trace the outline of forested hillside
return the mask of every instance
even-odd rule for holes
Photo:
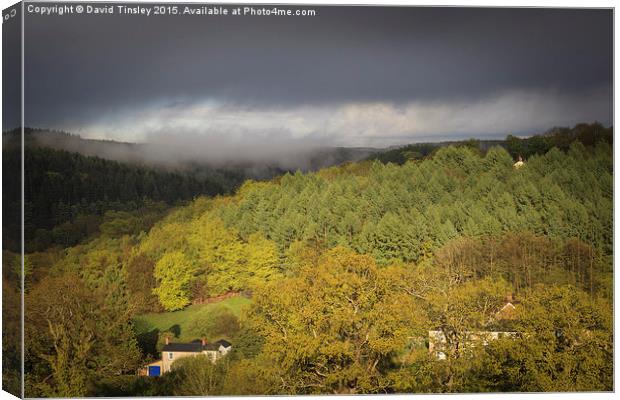
[[[515,157],[500,146],[484,151],[470,144],[440,147],[421,160],[411,160],[399,165],[374,161],[350,163],[312,173],[287,174],[269,181],[246,181],[232,196],[201,197],[151,221],[146,213],[109,214],[99,236],[63,251],[32,252],[27,256],[26,285],[26,396],[274,394],[613,390],[612,298],[613,276],[613,152],[608,140],[573,138],[570,144],[527,155],[524,167],[514,168]],[[137,314],[179,310],[232,291],[250,297],[250,307],[238,317],[225,312],[204,315],[192,329],[214,340],[227,337],[234,345],[234,352],[216,364],[200,357],[180,360],[171,373],[158,378],[132,376],[147,360],[147,353],[133,326]],[[471,332],[496,330],[515,332],[486,346],[469,346]],[[429,353],[430,330],[442,331],[446,338],[444,360]],[[514,319],[500,320],[497,313],[511,297],[516,306]],[[178,331],[153,331],[160,346],[165,335],[179,335]]]
[[[178,171],[121,163],[96,157],[88,157],[75,153],[27,144],[24,155],[25,236],[29,252],[53,245],[65,247],[76,244],[89,233],[97,230],[104,214],[109,211],[128,212],[159,202],[169,206],[192,199],[199,195],[211,196],[228,193],[243,181],[244,175],[235,172],[213,171],[209,174],[196,174],[189,171]],[[3,197],[6,208],[20,210],[20,174],[5,175]],[[4,223],[5,238],[11,241],[4,246],[14,250],[19,243],[19,227],[22,221],[18,212],[6,213],[7,218]],[[3,162],[8,170],[21,171],[20,147],[8,140],[3,149]]]
[[[211,202],[206,211],[188,221],[179,222],[173,215],[153,229],[140,246],[156,262],[181,252],[185,262],[170,265],[187,265],[192,284],[198,286],[197,295],[217,295],[229,290],[246,290],[245,277],[286,275],[293,273],[286,254],[306,248],[318,252],[341,245],[362,254],[372,255],[380,266],[399,262],[419,264],[434,259],[451,246],[456,251],[471,253],[464,256],[476,270],[488,268],[482,260],[487,257],[500,259],[492,266],[506,278],[516,283],[528,281],[530,286],[551,276],[543,267],[564,267],[568,271],[561,275],[567,282],[597,285],[610,261],[612,238],[612,159],[609,145],[601,144],[589,150],[576,142],[566,154],[555,148],[545,155],[532,157],[524,169],[514,170],[512,158],[502,148],[493,148],[483,157],[468,148],[449,147],[440,149],[431,160],[398,166],[367,162],[326,169],[314,174],[288,174],[273,182],[247,182],[234,197]],[[520,271],[502,261],[511,245],[534,252],[535,248],[550,254],[539,255],[552,260],[565,259],[573,247],[596,259],[596,268],[585,270],[581,262],[555,263],[551,261],[531,263],[532,271]],[[253,255],[243,256],[244,251],[253,253],[259,250],[262,258]],[[479,276],[484,271],[472,271]]]

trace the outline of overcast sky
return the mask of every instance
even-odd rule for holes
[[[503,137],[508,133],[525,134],[597,120],[608,126],[612,123],[612,10],[337,7],[311,7],[318,11],[316,17],[150,16],[104,15],[26,16],[25,95],[27,126],[62,129],[87,137],[146,142],[186,141],[211,147],[273,143],[292,143],[379,147],[411,142],[473,137]]]

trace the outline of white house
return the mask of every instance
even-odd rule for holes
[[[210,358],[213,363],[227,354],[232,348],[231,343],[225,340],[219,340],[213,343],[209,343],[205,340],[197,340],[190,343],[171,343],[168,338],[162,349],[162,359],[146,365],[142,371],[142,375],[157,376],[170,371],[173,363],[180,358],[189,357],[194,357],[203,354]]]
[[[517,332],[509,331],[486,331],[480,330],[478,331],[465,331],[460,333],[460,344],[462,349],[472,348],[481,345],[486,346],[492,341],[501,338],[513,338],[517,336]],[[439,360],[445,360],[447,356],[447,350],[448,342],[444,332],[440,330],[429,330],[428,345],[429,353]],[[500,310],[495,313],[493,320],[496,322],[513,320],[517,317],[515,304],[514,306],[512,295],[509,295],[507,299],[509,300]]]

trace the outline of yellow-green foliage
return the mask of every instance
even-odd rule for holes
[[[195,295],[203,297],[213,296],[232,291],[250,290],[257,286],[280,276],[278,252],[275,243],[266,239],[259,233],[253,234],[243,241],[234,228],[227,228],[221,219],[207,211],[198,217],[187,222],[167,221],[155,227],[143,241],[140,250],[156,261],[155,275],[158,280],[158,287],[154,290],[166,310],[175,310],[189,304],[191,295],[190,290],[193,285]]]
[[[163,255],[161,259],[156,263],[154,274],[158,282],[158,287],[154,289],[154,293],[159,297],[160,302],[166,310],[171,311],[181,309],[190,303],[190,294],[189,290],[196,268],[193,264],[182,252],[174,251]]]
[[[523,168],[514,171],[510,154],[498,147],[483,154],[468,147],[442,147],[424,161],[408,162],[401,166],[371,162],[344,165],[309,174],[287,174],[270,182],[246,182],[234,197],[202,198],[171,212],[146,233],[118,220],[123,214],[110,214],[113,222],[103,226],[103,235],[66,250],[66,255],[30,256],[33,271],[26,275],[26,301],[32,306],[26,358],[27,378],[38,383],[31,395],[84,395],[104,393],[92,387],[103,376],[135,370],[137,354],[132,327],[145,339],[175,327],[184,341],[200,336],[227,337],[234,343],[234,351],[219,364],[217,374],[202,369],[192,376],[181,369],[161,379],[147,394],[270,394],[601,390],[612,390],[612,283],[613,161],[609,144],[585,147],[575,143],[565,152],[556,149],[529,158]],[[233,291],[252,296],[252,307],[242,316],[208,305],[192,304]],[[446,336],[445,360],[437,361],[425,346],[430,330],[441,330]],[[512,338],[481,346],[471,341],[471,331],[510,330]],[[517,297],[518,320],[500,321],[495,317],[511,292]],[[74,349],[55,333],[64,330],[82,349]],[[148,314],[131,321],[135,313],[154,312],[163,309],[176,312]],[[46,301],[59,306],[50,320]],[[18,276],[8,267],[4,278]],[[73,299],[84,299],[84,310]],[[88,318],[90,312],[103,322]]]
[[[405,346],[408,337],[421,332],[415,304],[412,298],[399,289],[401,281],[377,266],[372,257],[358,254],[343,248],[335,248],[322,257],[318,265],[302,269],[298,276],[276,282],[256,292],[250,316],[253,325],[266,340],[260,357],[265,359],[264,369],[269,365],[279,370],[281,381],[272,393],[293,394],[322,393],[377,393],[388,382],[378,366],[390,361],[395,354]]]

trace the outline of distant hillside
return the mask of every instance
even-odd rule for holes
[[[596,122],[591,124],[581,123],[571,128],[563,127],[555,127],[541,134],[523,138],[510,135],[504,140],[485,140],[471,139],[460,141],[449,141],[434,143],[415,143],[375,152],[367,158],[371,160],[378,160],[384,163],[390,162],[396,164],[401,165],[410,160],[419,160],[431,155],[440,148],[452,145],[469,147],[473,149],[484,153],[493,146],[500,146],[505,148],[515,160],[519,157],[528,158],[536,154],[544,154],[552,148],[556,147],[565,151],[573,142],[578,141],[587,146],[591,146],[600,141],[604,141],[608,143],[613,143],[613,130],[611,126],[607,128]]]

